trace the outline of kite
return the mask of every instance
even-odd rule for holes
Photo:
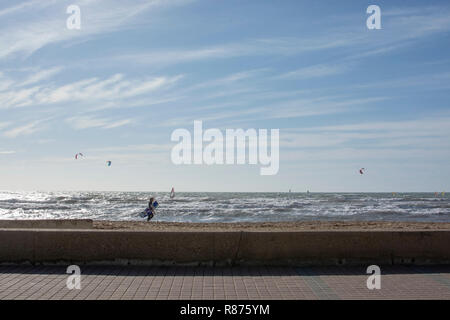
[[[364,174],[365,168],[361,168],[359,171],[359,172],[361,175]]]
[[[107,161],[108,168],[110,165],[111,167],[112,162],[111,161]]]
[[[81,153],[77,153],[75,156],[75,159],[78,159],[80,156],[80,158],[85,156]]]

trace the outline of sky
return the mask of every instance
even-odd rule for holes
[[[213,0],[83,1],[30,0],[26,1],[1,1],[0,6],[0,190],[59,190],[170,191],[172,186],[178,191],[284,192],[290,189],[295,192],[430,192],[450,190],[450,3],[446,1],[309,1]],[[203,121],[203,129],[280,129],[279,169],[276,175],[260,175],[260,165],[175,165],[171,159],[171,152],[176,143],[170,140],[174,130],[184,128],[192,132],[195,120]],[[381,8],[381,29],[367,29],[367,6],[375,4]],[[68,29],[66,23],[71,14],[65,11],[70,4],[80,7],[80,29]],[[80,161],[73,156],[80,151],[86,156]],[[363,166],[366,170],[362,176],[358,171]]]

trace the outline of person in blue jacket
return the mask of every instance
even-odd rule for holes
[[[158,202],[153,198],[155,197],[151,197],[149,201],[148,208],[145,209],[145,213],[146,213],[144,217],[147,217],[147,221],[150,221],[154,216],[156,207],[158,206]]]

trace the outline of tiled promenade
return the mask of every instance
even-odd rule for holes
[[[69,290],[66,285],[67,277],[65,266],[0,266],[0,299],[193,299],[197,300],[218,299],[390,299],[450,299],[450,266],[424,267],[410,266],[381,266],[381,290],[368,290],[366,284],[368,276],[365,267],[306,267],[302,268],[286,267],[142,267],[82,266],[81,290]]]

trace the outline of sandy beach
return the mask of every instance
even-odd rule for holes
[[[93,224],[94,229],[112,230],[161,231],[263,231],[331,231],[382,230],[450,230],[450,223],[444,222],[386,222],[372,221],[358,222],[328,221],[309,221],[287,222],[272,222],[250,223],[184,223],[167,222],[113,221],[94,221]]]

